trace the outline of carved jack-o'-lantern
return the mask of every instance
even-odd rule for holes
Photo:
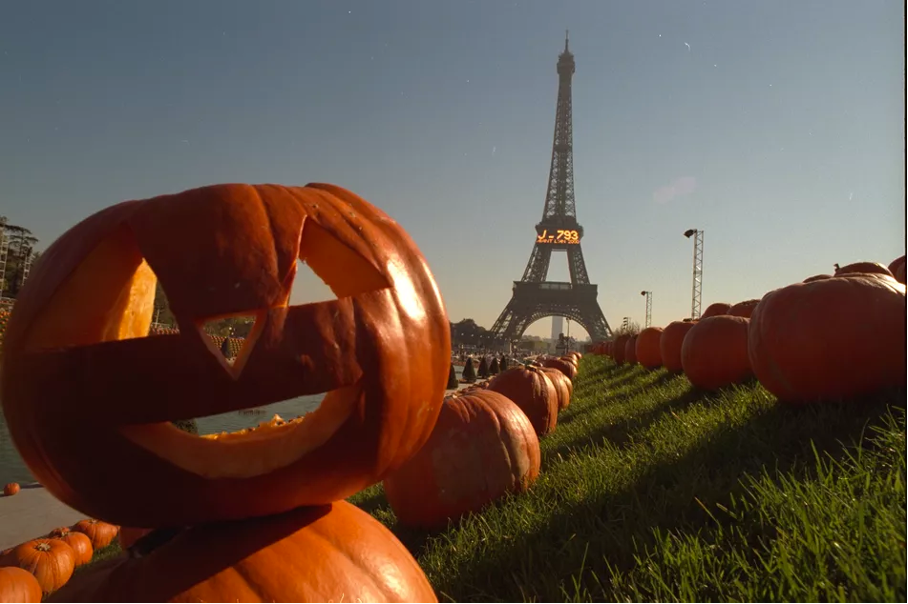
[[[0,385],[4,412],[15,443],[36,478],[65,503],[91,516],[130,526],[157,527],[270,514],[299,506],[337,501],[380,480],[422,446],[430,435],[441,406],[449,368],[450,330],[440,294],[422,255],[403,229],[378,209],[345,189],[320,183],[296,188],[229,184],[115,205],[86,219],[63,235],[46,251],[21,292],[6,333]],[[303,417],[216,437],[199,437],[177,429],[170,421],[214,415],[326,391],[320,407]],[[256,321],[238,358],[229,363],[202,329],[208,320],[253,315]],[[303,259],[337,296],[337,300],[294,306],[288,304],[298,259]],[[180,333],[149,336],[156,280],[161,280]]]

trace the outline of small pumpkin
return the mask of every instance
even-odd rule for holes
[[[47,538],[59,538],[69,534],[73,531],[68,527],[57,527],[48,533]]]
[[[893,279],[876,274],[848,274],[842,276],[780,288],[766,295],[751,317],[748,339],[749,358],[755,374],[763,386],[782,401],[800,403],[841,400],[864,395],[892,386],[904,386],[906,382],[906,287]]]
[[[708,318],[714,316],[723,315],[727,314],[731,306],[730,304],[723,302],[718,302],[716,303],[710,304],[700,317],[700,319]]]
[[[69,532],[60,536],[51,537],[62,541],[71,547],[75,555],[74,563],[76,568],[91,561],[94,551],[91,540],[86,534],[79,532]]]
[[[42,599],[42,589],[35,576],[26,570],[12,566],[0,567],[0,602],[40,603]]]
[[[572,383],[577,373],[577,367],[568,360],[561,358],[551,359],[547,360],[543,363],[543,367],[547,367],[556,369],[561,371]]]
[[[526,414],[505,396],[494,391],[484,390],[466,395],[448,397],[444,403],[434,430],[425,446],[401,467],[387,476],[384,481],[384,489],[388,502],[402,525],[427,529],[442,528],[451,520],[457,520],[467,513],[480,511],[483,507],[509,492],[523,492],[538,478],[541,461],[538,437]]]
[[[839,277],[848,274],[874,274],[894,278],[892,272],[885,266],[880,263],[874,262],[857,262],[842,267],[836,268],[835,272],[833,276]]]
[[[76,555],[69,545],[58,539],[36,539],[24,543],[18,546],[7,556],[6,563],[11,566],[22,568],[35,576],[42,592],[46,594],[54,592],[67,583],[72,575],[75,565]]]
[[[17,494],[20,490],[20,485],[15,482],[7,483],[4,487],[4,496],[12,496]]]
[[[495,377],[489,384],[488,389],[503,395],[515,403],[527,416],[536,431],[537,436],[541,438],[555,429],[557,422],[558,404],[557,393],[550,379],[540,368],[530,367],[515,367],[504,372]]]
[[[903,284],[906,284],[906,256],[903,255],[894,260],[888,265],[888,269],[896,280]]]
[[[556,391],[559,411],[566,409],[569,405],[571,400],[573,388],[573,383],[563,372],[556,368],[552,367],[543,367],[542,370],[550,379]]]
[[[324,184],[293,186],[227,184],[115,205],[91,216],[62,235],[45,252],[20,291],[5,334],[0,379],[0,397],[12,439],[37,479],[56,497],[84,514],[131,526],[166,527],[270,513],[342,499],[378,481],[418,450],[429,436],[442,401],[450,365],[450,327],[438,288],[421,253],[406,232],[384,213],[347,190]],[[223,435],[203,437],[182,432],[170,422],[249,408],[327,391],[322,404],[304,418]],[[228,362],[204,331],[205,322],[232,316],[253,316],[255,322],[236,361]],[[335,292],[336,300],[292,306],[288,298],[301,259]],[[177,334],[148,336],[158,279],[180,328]]]
[[[624,359],[627,363],[632,365],[637,363],[636,350],[637,334],[629,337],[625,344]]]
[[[343,500],[328,505],[297,508],[288,512],[238,521],[200,524],[187,529],[140,557],[118,558],[90,572],[81,573],[50,600],[64,602],[243,602],[438,602],[422,570],[412,556],[390,531],[367,513]]]
[[[702,319],[689,330],[684,339],[681,351],[681,358],[683,370],[690,382],[696,387],[707,390],[715,390],[733,384],[742,382],[752,376],[747,350],[748,319],[723,314]]]
[[[760,301],[758,298],[737,303],[731,306],[726,314],[733,316],[737,316],[746,318],[750,318],[754,309]]]
[[[88,536],[94,549],[100,549],[109,545],[117,536],[119,529],[114,525],[95,519],[86,519],[78,522],[71,527],[71,531],[83,533]]]
[[[684,339],[687,334],[693,327],[696,323],[685,319],[682,321],[676,321],[671,323],[665,327],[660,338],[660,354],[663,366],[670,372],[681,372],[683,368],[681,357],[681,351]]]
[[[625,356],[626,344],[630,337],[628,334],[622,334],[616,338],[613,342],[612,356],[618,365],[625,362]]]
[[[662,360],[660,348],[660,344],[663,331],[662,327],[655,327],[651,326],[643,330],[638,334],[635,346],[635,357],[638,363],[649,369],[654,369],[662,366]]]

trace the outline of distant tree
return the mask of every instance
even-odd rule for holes
[[[465,365],[462,373],[462,377],[463,381],[468,383],[472,383],[476,381],[476,374],[474,369],[473,360],[472,358],[468,358],[465,363]]]
[[[508,369],[508,358],[507,356],[503,356],[502,358],[499,366],[502,373]]]
[[[458,385],[458,379],[457,381],[456,371],[453,363],[451,363],[448,381],[446,388],[450,390],[457,389]]]
[[[497,357],[493,357],[489,367],[489,375],[497,375],[500,371],[500,367],[499,362]]]
[[[490,374],[486,356],[482,356],[477,369],[477,375],[480,379],[484,379],[488,378]]]
[[[40,255],[33,249],[39,240],[33,236],[30,230],[20,226],[9,224],[4,217],[0,217],[0,227],[8,244],[5,270],[0,283],[0,297],[16,298],[27,277],[27,271],[29,267]]]
[[[627,335],[632,336],[639,334],[641,330],[640,324],[635,321],[630,321],[626,326],[622,326],[615,330],[612,334],[616,337],[623,335]]]
[[[193,419],[187,419],[185,420],[177,420],[172,422],[176,427],[188,433],[198,435],[198,427],[196,421]]]

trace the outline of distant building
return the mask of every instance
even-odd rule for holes
[[[551,341],[554,343],[558,343],[559,335],[563,333],[564,318],[560,316],[552,316],[552,322]]]

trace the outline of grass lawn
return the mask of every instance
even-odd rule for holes
[[[442,601],[626,601],[631,600],[728,601],[906,601],[905,390],[848,404],[801,407],[783,406],[756,383],[715,394],[697,393],[683,376],[617,365],[608,359],[589,355],[582,360],[571,407],[561,413],[556,431],[542,441],[543,467],[540,479],[527,494],[506,499],[440,533],[430,535],[398,526],[378,484],[350,499],[389,526],[417,557]]]

